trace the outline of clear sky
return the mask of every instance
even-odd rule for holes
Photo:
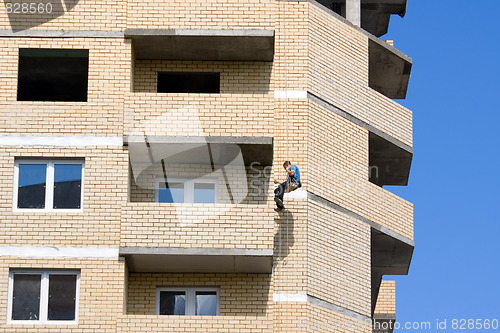
[[[387,276],[383,279],[395,279],[397,284],[397,321],[401,323],[419,321],[432,323],[432,332],[436,332],[435,325],[436,319],[447,319],[447,332],[452,332],[451,319],[500,319],[500,142],[499,137],[500,115],[500,0],[408,0],[407,14],[403,19],[392,15],[389,31],[382,39],[394,39],[394,46],[413,58],[413,66],[406,100],[397,101],[413,111],[414,127],[414,155],[408,187],[386,187],[391,191],[414,203],[415,212],[414,217],[416,247],[408,276]],[[500,333],[500,329],[488,331]]]

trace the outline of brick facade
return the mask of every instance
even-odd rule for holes
[[[238,332],[371,332],[372,309],[372,229],[377,228],[395,239],[413,243],[413,205],[369,181],[370,127],[403,145],[412,146],[412,112],[368,86],[369,37],[362,30],[313,1],[240,0],[177,0],[150,3],[138,0],[114,1],[79,0],[55,7],[51,15],[16,16],[0,10],[0,40],[2,59],[0,66],[0,267],[0,332]],[[135,59],[136,42],[124,36],[125,29],[274,30],[274,61],[232,61],[159,59],[153,60]],[[80,270],[78,323],[20,324],[8,320],[10,271],[14,269]],[[88,102],[17,101],[19,48],[89,49]],[[80,212],[48,211],[18,211],[14,205],[15,161],[22,159],[80,159],[84,161],[83,208]],[[199,164],[191,161],[146,165],[156,157],[144,153],[144,171],[139,182],[132,163],[132,144],[126,141],[128,136],[145,137],[145,148],[155,138],[182,140],[195,137],[238,141],[253,156],[267,154],[257,140],[272,140],[272,156],[265,156],[273,165],[251,165],[246,159],[243,168],[215,163]],[[254,260],[255,253],[271,253],[272,269],[266,272],[250,272],[250,263],[236,271],[198,271],[195,267],[184,272],[169,271],[170,267],[157,267],[157,271],[134,271],[130,258],[119,255],[126,246],[145,251],[153,263],[159,250],[175,250],[184,255],[193,249],[227,256],[240,250],[233,260]],[[156,316],[156,287],[194,287],[207,286],[220,288],[220,316]],[[232,193],[221,191],[216,203],[155,203],[155,182],[167,169],[169,177],[194,179],[210,175],[221,190],[231,186]],[[220,72],[220,93],[157,93],[157,72]],[[285,197],[286,212],[274,213],[273,181],[285,179],[282,162],[290,159],[301,171],[302,188]],[[383,281],[374,314],[395,313],[395,284]],[[85,255],[87,249],[113,251],[114,255]],[[26,138],[44,137],[45,143],[22,144]],[[81,250],[82,255],[63,255],[68,248]],[[329,104],[350,116],[333,112],[324,105]],[[103,144],[85,143],[86,138],[98,138]],[[51,142],[49,138],[58,136],[68,143]],[[43,256],[47,248],[62,254]],[[108,139],[122,144],[107,145]],[[16,255],[8,251],[27,251]]]

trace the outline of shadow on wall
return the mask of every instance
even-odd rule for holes
[[[61,16],[70,11],[78,4],[79,0],[45,0],[42,2],[34,2],[32,3],[8,0],[4,0],[5,9],[8,16],[11,27],[14,32],[26,30],[48,22]]]
[[[278,224],[278,228],[277,232],[274,237],[275,251],[275,261],[285,260],[294,244],[294,218],[291,210],[285,209],[275,218],[275,222]]]

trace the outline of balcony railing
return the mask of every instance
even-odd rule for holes
[[[264,316],[168,316],[136,315],[121,315],[117,321],[117,333],[126,333],[159,332],[199,333],[197,332],[217,333],[222,332],[241,333],[245,332],[266,333],[273,333],[273,322],[272,317]]]

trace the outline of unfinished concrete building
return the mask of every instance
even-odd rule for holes
[[[413,250],[413,205],[384,189],[383,185],[407,185],[412,157],[412,113],[394,100],[405,98],[413,60],[379,37],[387,32],[391,15],[405,16],[406,0],[205,0],[146,1],[50,0],[34,3],[5,0],[0,15],[0,220],[0,332],[128,332],[390,332],[395,317],[394,282],[382,281],[382,275],[407,274]],[[302,187],[285,195],[285,211],[274,212],[274,180],[284,180],[283,161],[290,160],[300,168]]]

